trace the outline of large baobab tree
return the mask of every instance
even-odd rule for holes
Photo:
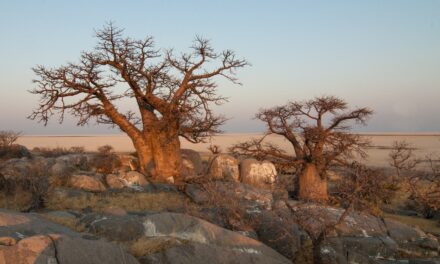
[[[373,112],[367,108],[360,108],[349,111],[347,104],[344,100],[331,96],[322,96],[303,102],[290,102],[285,105],[261,110],[257,113],[256,118],[266,123],[267,131],[262,139],[257,139],[235,145],[230,150],[234,153],[254,156],[260,159],[269,159],[278,163],[295,167],[299,173],[298,190],[298,197],[305,200],[328,200],[326,172],[329,167],[336,164],[345,164],[356,153],[365,155],[363,148],[368,142],[357,135],[350,133],[352,122],[364,124]],[[264,141],[265,136],[272,134],[283,136],[292,146],[295,154],[290,156],[286,151]]]
[[[30,115],[30,119],[36,119],[46,124],[51,116],[58,113],[62,122],[67,112],[78,118],[78,125],[83,125],[93,121],[102,124],[116,125],[131,138],[137,152],[142,171],[149,173],[158,181],[165,181],[171,177],[178,177],[181,164],[179,135],[193,142],[200,142],[203,138],[219,131],[218,127],[225,121],[224,117],[213,114],[210,105],[223,103],[226,99],[216,94],[215,77],[224,77],[237,84],[235,70],[248,65],[245,60],[237,58],[233,51],[227,50],[219,53],[215,52],[207,40],[197,37],[191,48],[191,52],[177,55],[171,50],[162,52],[155,48],[152,37],[137,40],[123,36],[123,30],[109,24],[96,32],[97,44],[92,51],[82,53],[78,62],[55,68],[48,68],[44,66],[38,66],[33,69],[37,77],[34,81],[37,87],[30,92],[40,95],[40,106]],[[119,101],[129,99],[135,102],[136,107],[128,112],[122,112]]]

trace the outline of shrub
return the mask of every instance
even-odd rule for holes
[[[389,203],[394,196],[399,187],[398,183],[395,178],[385,175],[384,171],[377,169],[371,169],[360,163],[354,163],[347,168],[341,171],[342,179],[337,183],[334,195],[335,201],[344,207],[346,207],[348,202],[350,202],[356,210],[367,210],[374,214],[381,214],[381,205]]]
[[[13,145],[20,136],[21,134],[21,132],[17,132],[9,130],[8,131],[4,130],[0,131],[0,148],[9,147]]]
[[[110,173],[114,172],[115,169],[121,166],[121,162],[117,155],[115,154],[112,146],[108,145],[106,145],[98,147],[98,152],[95,156],[92,161],[92,166],[95,167],[96,171],[100,173]]]
[[[70,154],[83,154],[85,151],[84,147],[80,146],[74,146],[69,148],[59,147],[54,148],[42,147],[36,147],[32,149],[32,153],[33,152],[38,155],[45,157],[57,157]]]

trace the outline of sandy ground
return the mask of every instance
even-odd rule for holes
[[[374,166],[387,166],[389,149],[393,141],[400,140],[404,140],[410,143],[416,148],[415,153],[421,158],[431,153],[435,153],[440,155],[440,134],[367,134],[362,136],[370,137],[373,147],[367,150],[369,156],[366,164]],[[35,147],[62,147],[83,146],[88,151],[94,151],[100,146],[108,144],[113,146],[116,151],[121,152],[130,152],[134,151],[133,145],[128,137],[124,135],[104,135],[82,136],[29,136],[19,138],[18,143],[23,145],[31,149]],[[182,148],[189,148],[201,152],[208,152],[208,147],[212,144],[219,145],[224,152],[230,146],[239,142],[245,141],[253,137],[258,137],[262,135],[258,134],[240,134],[223,134],[214,137],[206,143],[193,144],[182,139]],[[284,149],[289,153],[294,152],[289,143],[281,137],[275,136],[269,136],[268,140]]]

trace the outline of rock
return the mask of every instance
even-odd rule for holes
[[[175,243],[172,247],[165,247],[165,250],[143,257],[143,263],[151,263],[151,259],[164,261],[158,263],[255,263],[289,263],[291,262],[275,251],[262,243],[234,232],[222,228],[200,219],[186,215],[173,213],[161,213],[148,216],[143,219],[143,223],[145,230],[145,236],[150,238],[161,237],[170,237],[183,242],[180,244]]]
[[[51,234],[49,235],[37,235],[22,239],[15,246],[4,247],[0,249],[0,263],[36,264],[41,263],[61,263],[65,264],[84,263],[96,264],[101,263],[110,263],[114,264],[121,263],[134,264],[139,263],[134,257],[124,252],[121,246],[117,246],[106,242],[97,240],[91,241],[76,237],[71,237],[60,234]]]
[[[212,203],[223,206],[229,202],[235,202],[239,201],[242,206],[246,208],[249,212],[253,211],[257,212],[263,209],[271,209],[273,201],[273,197],[270,191],[253,187],[248,185],[235,182],[226,182],[216,181],[205,184],[188,184],[185,189],[185,193],[195,202],[199,204]]]
[[[144,227],[142,221],[139,217],[131,215],[115,216],[117,215],[100,214],[92,213],[88,214],[81,218],[80,222],[85,225],[89,233],[91,233],[100,237],[104,237],[111,241],[128,241],[135,240],[141,238],[144,234]]]
[[[81,153],[83,154],[69,154],[60,156],[56,158],[56,162],[60,162],[62,161],[69,165],[82,170],[88,170],[93,159],[93,154],[87,154]]]
[[[15,245],[7,247],[0,248],[0,263],[17,263],[21,264],[46,263],[58,263],[55,257],[55,249],[52,243],[52,239],[59,238],[58,235],[45,236],[47,235],[38,235],[36,236],[28,237],[21,240]]]
[[[123,216],[127,215],[127,212],[123,208],[111,206],[109,207],[104,209],[102,212],[105,214],[116,216]]]
[[[119,154],[117,155],[122,167],[126,167],[130,169],[128,170],[135,171],[136,171],[138,167],[138,159],[135,157],[131,155],[123,154]]]
[[[218,180],[234,181],[237,182],[239,181],[239,174],[238,161],[233,157],[229,155],[225,154],[218,154],[211,157],[209,163],[208,174],[211,179]]]
[[[403,256],[412,258],[431,257],[438,256],[438,252],[439,244],[436,238],[423,232],[419,229],[408,226],[399,222],[387,219],[383,220],[377,217],[363,213],[357,212],[350,212],[341,223],[335,226],[344,211],[343,209],[313,204],[291,203],[296,221],[303,228],[312,236],[316,236],[321,232],[324,225],[335,228],[327,233],[325,242],[321,246],[321,255],[327,259],[325,263],[364,263],[382,258],[389,259],[394,259]]]
[[[114,245],[104,241],[98,240],[87,240],[81,237],[86,237],[65,227],[54,223],[43,218],[36,214],[26,214],[0,209],[1,218],[6,219],[26,219],[26,222],[19,223],[16,221],[10,222],[6,225],[0,226],[0,241],[4,242],[0,248],[0,263],[11,264],[26,264],[61,263],[65,264],[84,263],[96,264],[101,263],[127,263],[132,264],[139,263],[135,258],[124,251],[121,246]],[[8,245],[5,245],[7,241]]]
[[[264,161],[260,162],[255,159],[246,159],[240,162],[240,181],[247,184],[258,187],[271,187],[271,185],[275,183],[277,174],[276,168],[275,168],[274,164],[268,161]]]
[[[182,168],[181,171],[183,176],[196,176],[202,174],[204,170],[203,169],[203,165],[201,157],[199,153],[198,152],[191,149],[181,149],[182,164]]]
[[[98,179],[94,177],[86,175],[72,175],[69,179],[67,184],[71,187],[78,189],[85,190],[85,191],[100,192],[105,191],[106,189],[102,182]]]
[[[22,215],[18,214],[12,214],[7,211],[0,211],[0,227],[13,225],[17,225],[29,222],[30,220],[30,219]]]
[[[126,181],[122,179],[117,176],[118,175],[113,174],[109,174],[105,176],[105,180],[107,184],[110,188],[117,189],[121,189],[125,187],[126,187],[125,182]]]
[[[16,144],[13,144],[13,145],[6,147],[1,147],[0,150],[0,159],[6,160],[9,159],[24,158],[22,157],[31,158],[31,156],[32,156],[29,150],[24,146]]]
[[[306,235],[303,231],[300,230],[300,227],[289,218],[282,218],[273,211],[263,211],[262,213],[255,216],[254,227],[260,241],[271,247],[284,256],[290,259],[294,259],[301,249],[302,237]]]
[[[136,171],[129,171],[129,172],[122,174],[119,175],[119,178],[123,181],[126,186],[136,185],[137,186],[144,186],[148,184],[148,183],[144,175]]]
[[[0,246],[12,246],[16,244],[17,243],[16,239],[15,239],[11,237],[0,237]]]
[[[385,219],[384,221],[390,237],[397,243],[399,247],[399,251],[403,252],[406,256],[425,257],[438,256],[439,244],[438,240],[434,236],[427,234],[418,228],[414,228],[406,225],[397,221],[389,219]]]
[[[284,263],[291,263],[286,259],[282,259],[281,257],[267,256],[262,252],[258,250],[249,247],[237,248],[220,247],[215,245],[206,244],[194,242],[195,243],[184,243],[167,249],[161,252],[151,255],[147,255],[140,259],[141,263],[153,263],[172,264],[176,263],[183,264],[204,264],[209,263],[213,264],[234,263],[263,263],[267,264]]]

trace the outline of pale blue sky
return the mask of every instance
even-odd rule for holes
[[[382,0],[346,1],[244,1],[98,1],[0,0],[0,129],[20,130],[27,134],[73,134],[110,133],[119,131],[96,126],[75,127],[74,122],[67,122],[60,126],[55,119],[47,127],[25,118],[37,103],[37,97],[26,92],[32,88],[33,73],[30,68],[36,65],[57,66],[77,59],[81,51],[92,48],[95,42],[92,32],[112,20],[119,26],[125,28],[128,36],[141,38],[147,35],[154,36],[158,47],[186,50],[195,35],[201,35],[210,39],[217,49],[231,48],[251,62],[252,66],[239,71],[239,77],[244,86],[236,86],[221,80],[218,92],[229,97],[231,101],[216,110],[232,119],[222,128],[229,132],[262,132],[262,124],[251,119],[258,109],[284,103],[288,100],[300,100],[323,94],[340,96],[354,106],[369,106],[375,110],[375,115],[367,127],[358,129],[365,131],[440,131],[440,1],[419,0],[405,1]]]

